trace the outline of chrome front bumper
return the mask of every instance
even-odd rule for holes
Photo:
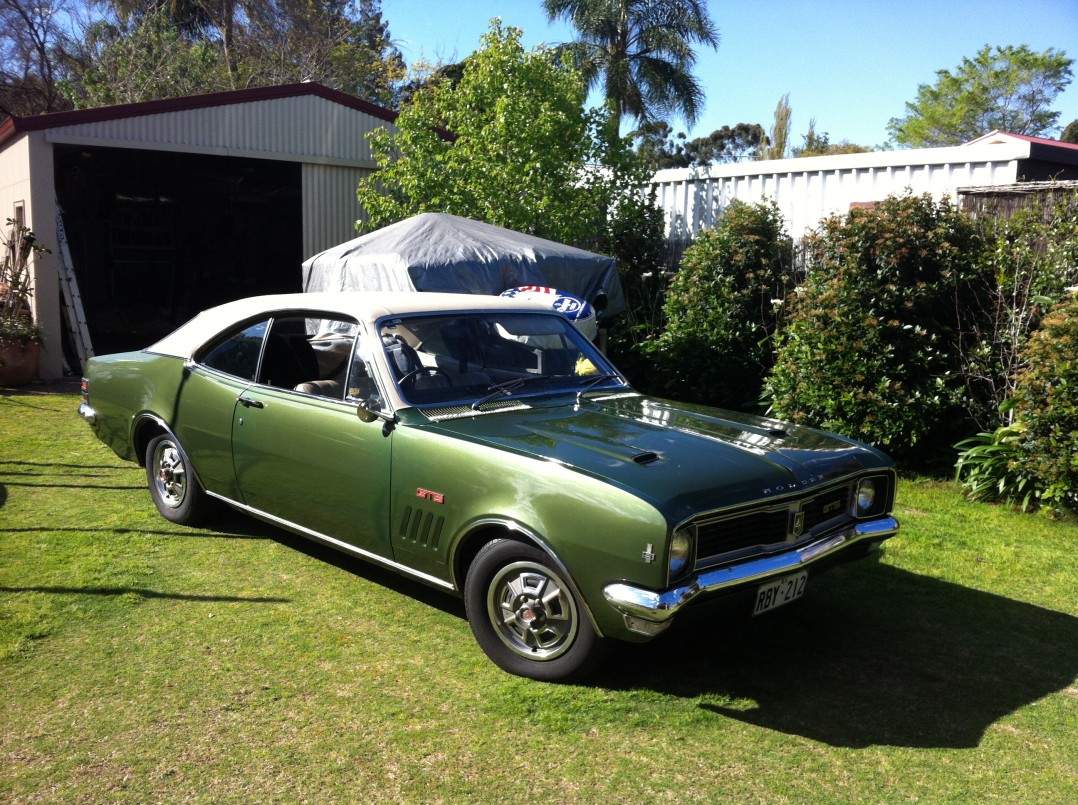
[[[675,587],[660,592],[622,583],[608,585],[603,590],[606,600],[625,616],[627,628],[635,632],[652,635],[662,631],[677,611],[701,595],[747,586],[808,566],[860,543],[868,545],[881,542],[895,534],[899,527],[897,520],[890,516],[855,524],[797,549],[730,566],[701,571]]]

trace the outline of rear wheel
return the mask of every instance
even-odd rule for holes
[[[470,569],[465,583],[465,599],[468,619],[476,639],[490,659],[507,672],[537,680],[566,682],[581,678],[595,667],[605,655],[606,644],[597,634],[572,589],[544,552],[530,545],[504,539],[491,542],[480,551]]]
[[[212,504],[200,486],[191,469],[189,460],[176,440],[167,433],[151,439],[146,451],[146,474],[151,497],[161,515],[172,522],[185,525],[193,525],[204,520]]]

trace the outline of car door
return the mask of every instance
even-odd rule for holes
[[[240,496],[236,481],[231,448],[235,402],[256,377],[263,344],[270,321],[268,317],[242,324],[213,340],[186,369],[183,381],[177,395],[174,413],[170,419],[171,427],[188,455],[203,487],[208,491],[233,501],[239,501]]]
[[[238,398],[232,428],[232,457],[242,502],[250,508],[330,542],[344,544],[392,560],[389,541],[390,437],[383,434],[382,421],[362,422],[358,415],[358,401],[345,395],[346,384],[342,381],[339,392],[311,393],[296,390],[296,386],[311,389],[335,383],[326,377],[302,378],[303,368],[288,369],[270,356],[274,331],[281,329],[282,320],[275,320],[262,364],[274,367],[277,378],[260,371],[259,382],[247,388]],[[362,361],[352,361],[353,371]]]

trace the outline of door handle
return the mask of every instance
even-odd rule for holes
[[[265,406],[262,401],[252,399],[241,396],[238,400],[239,403],[245,407],[250,408],[263,409]]]

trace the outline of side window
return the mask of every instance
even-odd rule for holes
[[[249,325],[243,329],[228,336],[209,349],[202,357],[200,362],[209,368],[247,380],[254,380],[257,369],[262,345],[269,324],[268,320]]]
[[[359,329],[356,322],[297,314],[275,318],[269,332],[259,374],[259,383],[313,395],[341,400],[345,395],[347,373]]]

